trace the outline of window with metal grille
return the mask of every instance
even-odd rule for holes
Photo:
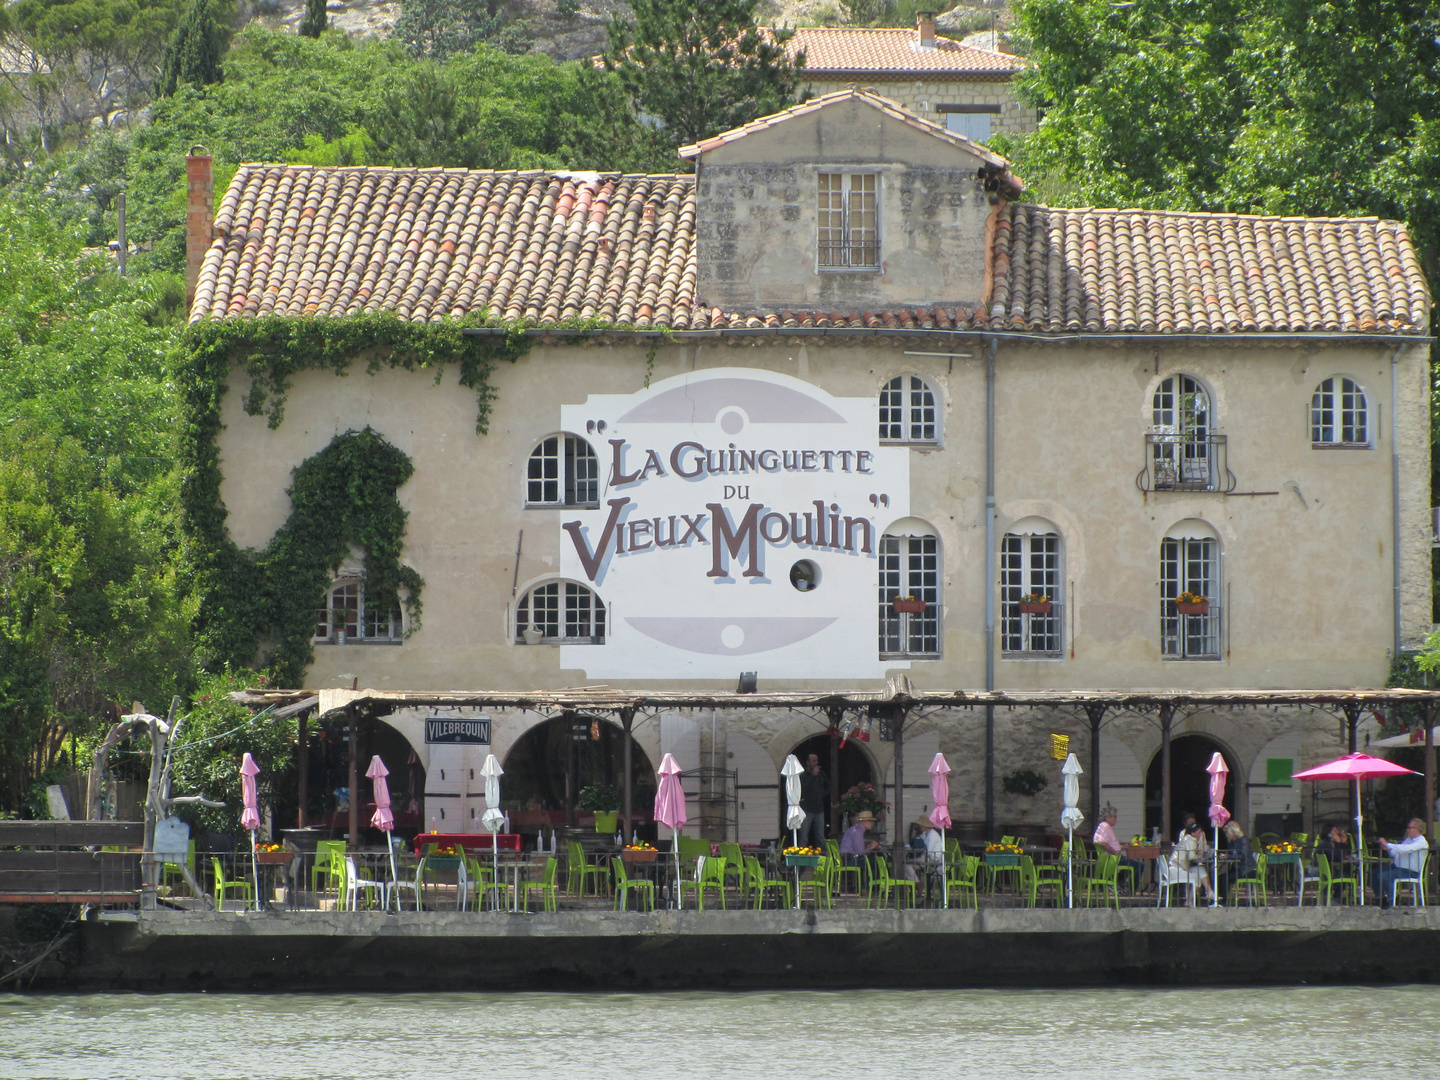
[[[326,595],[325,601],[317,611],[315,641],[335,644],[378,643],[393,643],[403,640],[403,620],[398,610],[389,610],[384,603],[367,603],[363,581],[353,579],[334,586]]]
[[[933,444],[938,442],[938,427],[935,395],[925,381],[916,375],[898,375],[883,385],[879,399],[879,435],[882,443]]]
[[[1063,606],[1061,600],[1060,538],[1056,533],[1036,534],[1010,534],[1003,536],[1000,554],[1001,644],[1002,652],[1014,654],[1058,655],[1062,653]]]
[[[1210,490],[1214,485],[1214,474],[1208,391],[1191,376],[1181,374],[1164,378],[1156,389],[1152,401],[1153,434],[1148,438],[1152,456],[1151,467],[1158,490]]]
[[[1328,446],[1369,446],[1368,417],[1366,396],[1358,384],[1349,378],[1331,377],[1321,382],[1312,397],[1311,416],[1311,438],[1313,444]]]
[[[568,644],[603,644],[605,637],[606,614],[604,605],[592,590],[578,583],[554,581],[532,587],[521,599],[517,609],[515,636],[517,641],[524,641],[524,632],[531,627],[539,630],[545,640]]]
[[[940,654],[941,622],[938,539],[934,536],[899,536],[887,534],[881,537],[879,555],[879,587],[878,594],[879,650],[882,657],[936,657]],[[902,608],[922,605],[924,609],[909,611]]]
[[[1166,659],[1220,659],[1222,610],[1219,601],[1218,542],[1210,538],[1167,537],[1162,542],[1160,556],[1161,616],[1161,653]],[[1192,599],[1182,601],[1182,595]]]
[[[877,269],[879,265],[878,222],[878,178],[875,174],[821,173],[818,177],[818,266],[823,269]]]
[[[584,439],[567,433],[547,437],[533,450],[528,462],[526,504],[533,506],[599,506],[599,464],[594,451]]]

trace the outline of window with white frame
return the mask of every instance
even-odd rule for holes
[[[1152,401],[1152,431],[1147,437],[1151,453],[1150,467],[1155,490],[1212,490],[1216,483],[1216,439],[1211,432],[1211,406],[1209,396],[1204,386],[1191,376],[1180,374],[1164,378],[1156,388]]]
[[[599,466],[597,457],[587,441],[575,435],[565,433],[550,436],[540,442],[530,454],[527,469],[526,505],[531,506],[599,506]]]
[[[1000,553],[1001,652],[1013,655],[1055,656],[1062,653],[1063,607],[1060,536],[1038,524],[1033,529],[1022,527],[1003,536]]]
[[[1368,409],[1366,396],[1362,388],[1354,381],[1345,377],[1331,377],[1322,381],[1313,394],[1311,409],[1311,441],[1317,446],[1369,447]]]
[[[905,374],[894,377],[883,385],[879,398],[879,439],[885,443],[916,444],[936,444],[939,440],[938,414],[935,395],[926,382],[917,375]]]
[[[1219,542],[1215,537],[1196,535],[1168,535],[1162,541],[1160,555],[1161,650],[1163,658],[1182,660],[1219,660],[1222,654],[1221,635],[1223,610],[1220,603]]]
[[[317,610],[314,640],[318,643],[343,644],[393,644],[403,641],[403,620],[399,609],[381,602],[369,602],[363,579],[351,578],[337,583],[327,592],[322,606]]]
[[[531,644],[543,642],[570,644],[604,644],[606,630],[606,612],[604,604],[590,588],[578,583],[563,581],[551,581],[532,587],[521,599],[517,608],[515,633],[516,641]]]
[[[878,217],[878,175],[871,173],[819,173],[817,181],[818,266],[823,269],[860,269],[871,270],[879,268]]]
[[[878,604],[879,650],[882,657],[939,657],[941,638],[940,581],[940,551],[936,535],[901,535],[886,533],[880,539]]]

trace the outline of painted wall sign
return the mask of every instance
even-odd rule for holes
[[[430,717],[425,720],[425,743],[430,744],[458,743],[463,744],[491,744],[491,720],[487,718],[471,719],[439,717]]]
[[[879,444],[878,397],[837,398],[795,378],[755,369],[719,369],[670,378],[634,395],[591,395],[584,404],[562,406],[562,428],[589,438],[602,465],[600,508],[565,512],[561,520],[561,572],[567,578],[589,584],[609,609],[609,633],[604,645],[561,645],[561,664],[599,678],[735,678],[743,665],[764,677],[873,678],[905,663],[877,660],[878,543],[884,525],[909,514],[909,450]]]

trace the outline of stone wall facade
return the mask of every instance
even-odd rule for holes
[[[859,85],[873,87],[875,91],[939,126],[945,126],[945,118],[938,105],[977,105],[998,106],[999,111],[992,115],[991,133],[1022,137],[1038,127],[1039,117],[1036,108],[1022,101],[1011,82],[996,80],[926,80],[914,79],[882,81],[873,78],[860,81]],[[847,88],[856,81],[816,81],[805,84],[804,88],[812,96],[819,96]]]

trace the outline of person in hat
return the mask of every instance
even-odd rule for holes
[[[839,846],[839,850],[847,865],[858,866],[872,859],[879,846],[877,841],[869,838],[868,834],[876,824],[874,816],[870,811],[861,811],[852,817],[850,826],[844,834]]]
[[[912,849],[925,852],[925,866],[928,872],[937,872],[944,862],[944,846],[939,830],[932,822],[927,814],[921,814],[913,824],[911,844]],[[906,865],[905,876],[911,880],[917,880],[917,876],[913,867]]]

